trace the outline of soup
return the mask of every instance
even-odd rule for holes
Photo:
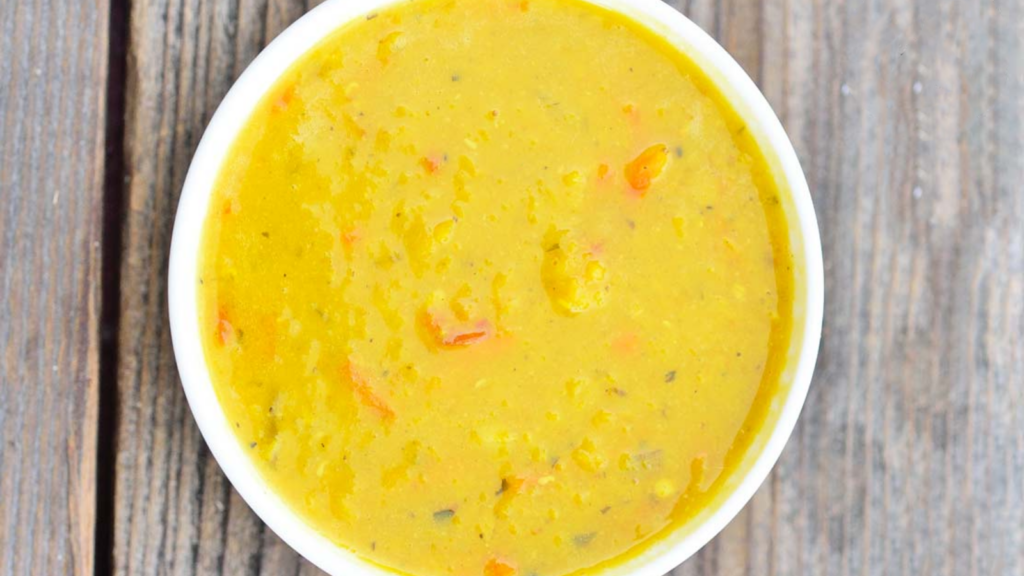
[[[412,0],[361,18],[339,30],[299,60],[255,109],[224,162],[206,221],[198,283],[206,360],[224,413],[265,480],[287,505],[327,538],[380,566],[412,575],[558,576],[628,558],[709,505],[760,428],[779,381],[790,332],[792,297],[791,259],[778,191],[761,152],[739,117],[698,67],[664,41],[626,18],[575,0]]]

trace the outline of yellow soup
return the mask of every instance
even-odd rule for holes
[[[769,167],[737,115],[695,64],[651,33],[618,15],[574,0],[414,0],[368,16],[337,31],[294,65],[255,110],[223,166],[207,219],[198,281],[205,354],[223,410],[260,472],[282,499],[323,535],[378,565],[416,575],[559,576],[632,555],[709,504],[757,432],[779,381],[791,323],[792,275],[786,227]]]

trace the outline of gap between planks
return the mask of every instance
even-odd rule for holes
[[[94,528],[94,576],[105,576],[113,573],[114,491],[116,480],[117,424],[119,415],[117,373],[119,315],[121,294],[120,278],[125,190],[125,95],[127,91],[127,65],[129,42],[128,31],[130,0],[110,0],[108,27],[108,73],[106,91],[106,109],[101,250],[101,304],[98,340],[100,344],[99,359],[99,402],[96,459],[96,520]]]

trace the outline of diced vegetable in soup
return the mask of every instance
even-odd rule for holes
[[[789,340],[792,300],[791,260],[778,190],[752,135],[701,70],[662,40],[628,20],[575,0],[413,0],[359,19],[326,39],[289,70],[253,113],[224,164],[207,218],[198,282],[206,358],[223,411],[267,482],[300,516],[328,538],[379,565],[416,576],[559,576],[630,557],[711,504],[761,426],[776,389]]]

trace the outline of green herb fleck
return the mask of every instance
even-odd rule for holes
[[[573,541],[576,546],[583,547],[587,546],[593,541],[596,536],[596,532],[593,532],[585,534],[581,534],[574,536]]]
[[[445,510],[440,510],[433,513],[433,519],[437,522],[447,522],[451,520],[455,515],[455,511],[451,509],[443,509]]]

